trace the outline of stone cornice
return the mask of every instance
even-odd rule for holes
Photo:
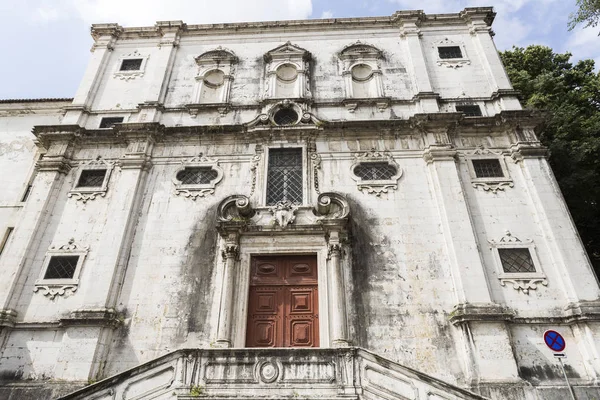
[[[137,38],[160,37],[164,35],[165,31],[176,30],[184,36],[231,33],[247,33],[283,30],[287,32],[294,31],[328,31],[353,28],[396,28],[406,22],[423,26],[429,26],[446,25],[450,23],[463,25],[475,19],[480,19],[490,26],[496,16],[491,7],[478,7],[474,8],[466,8],[459,13],[437,14],[426,14],[421,10],[413,10],[399,11],[390,16],[354,18],[343,18],[294,20],[236,23],[204,24],[196,24],[188,25],[181,21],[159,21],[152,27],[123,27],[117,24],[96,24],[92,25],[91,33],[94,40],[108,36],[118,38]]]
[[[581,301],[569,304],[563,309],[562,313],[552,316],[522,316],[519,312],[508,307],[497,304],[459,304],[455,306],[448,319],[454,326],[469,322],[493,322],[504,321],[516,324],[558,324],[569,325],[577,323],[594,322],[600,322],[600,300],[593,301]]]
[[[80,327],[84,326],[93,327],[106,327],[114,329],[122,323],[122,317],[113,309],[96,309],[92,310],[77,310],[73,311],[66,317],[60,319],[60,327],[71,327],[75,326]]]
[[[450,322],[454,325],[459,325],[466,322],[479,321],[487,322],[502,321],[509,321],[513,319],[515,315],[507,308],[497,304],[457,304],[454,308],[449,317]]]
[[[159,123],[130,123],[116,124],[112,129],[86,129],[76,125],[57,125],[35,126],[33,132],[42,146],[46,147],[54,141],[68,141],[76,138],[80,141],[101,142],[125,142],[134,138],[150,137],[155,141],[201,135],[210,138],[234,138],[242,134],[248,139],[252,138],[287,135],[302,137],[306,136],[331,135],[339,132],[345,135],[363,134],[373,131],[373,127],[377,126],[377,135],[428,134],[432,132],[454,134],[460,133],[473,134],[482,133],[489,134],[495,132],[500,134],[509,129],[523,128],[532,129],[543,121],[540,114],[529,110],[520,110],[516,111],[504,111],[492,117],[465,117],[460,113],[440,113],[416,114],[407,119],[358,120],[350,121],[322,121],[317,125],[310,123],[290,127],[268,126],[251,127],[246,124],[218,125],[175,126],[167,127]],[[528,142],[519,144],[519,150],[524,154],[531,155],[543,148],[536,142]]]

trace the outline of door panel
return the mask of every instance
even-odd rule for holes
[[[246,346],[251,347],[315,347],[319,346],[318,333],[318,292],[316,256],[262,256],[253,258],[252,262]]]

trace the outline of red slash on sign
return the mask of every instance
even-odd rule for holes
[[[557,352],[562,352],[566,346],[566,342],[564,338],[557,332],[553,330],[547,330],[544,334],[544,339],[545,343],[552,351]]]

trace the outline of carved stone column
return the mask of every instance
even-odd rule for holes
[[[217,332],[217,345],[220,347],[232,347],[231,331],[233,311],[233,291],[235,280],[235,269],[239,254],[239,235],[236,233],[230,233],[226,239],[225,245],[222,252],[222,256],[225,262],[221,295],[221,301],[219,311],[219,318]]]
[[[330,343],[336,347],[345,347],[350,345],[348,334],[348,329],[346,299],[346,287],[342,259],[343,242],[347,235],[347,225],[350,212],[348,203],[342,195],[331,192],[319,195],[315,212],[319,216],[321,224],[326,232],[328,239],[328,263],[327,267],[328,277],[328,302],[330,331]]]
[[[233,342],[232,337],[232,330],[234,307],[234,287],[236,279],[236,268],[239,258],[239,241],[241,232],[247,227],[248,220],[254,213],[249,201],[248,197],[241,195],[233,195],[224,199],[219,205],[217,211],[217,229],[221,237],[224,242],[222,246],[222,257],[224,261],[224,266],[221,295],[219,306],[219,316],[216,337],[216,346],[225,348],[232,347]]]
[[[345,347],[349,346],[347,322],[346,297],[346,292],[341,263],[342,251],[342,245],[340,242],[340,235],[338,231],[332,231],[329,233],[328,250],[328,261],[329,291],[330,313],[330,335],[331,342],[334,347]]]

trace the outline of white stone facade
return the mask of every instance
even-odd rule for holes
[[[431,15],[409,10],[388,17],[189,26],[179,21],[158,22],[154,27],[124,28],[112,23],[92,26],[95,41],[89,66],[72,101],[0,102],[0,272],[0,379],[0,396],[37,390],[37,398],[51,397],[134,368],[76,393],[67,398],[226,398],[303,397],[307,398],[514,399],[561,399],[569,396],[560,367],[541,337],[546,329],[557,329],[567,340],[565,368],[578,396],[600,396],[600,288],[534,130],[540,117],[521,108],[491,39],[492,9],[470,7],[457,14]],[[319,299],[319,349],[245,349],[251,260],[255,255],[312,254],[317,259]],[[270,204],[268,189],[269,156],[282,148],[301,150],[299,201]],[[524,255],[520,271],[511,271],[505,256]],[[72,268],[67,277],[53,272],[58,258]],[[203,181],[186,182],[187,172],[199,174]]]

